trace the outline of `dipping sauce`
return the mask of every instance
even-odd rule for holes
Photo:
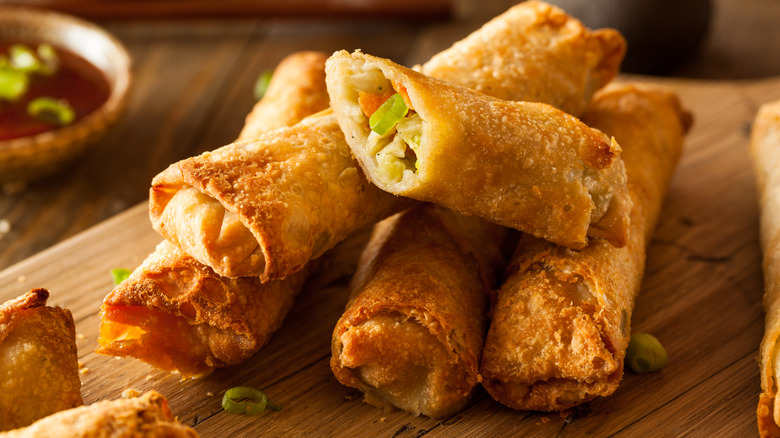
[[[109,97],[111,87],[101,71],[84,59],[72,52],[52,44],[58,59],[57,72],[50,76],[35,74],[29,74],[29,84],[27,92],[15,101],[0,100],[0,140],[4,140],[29,136],[60,128],[59,125],[47,122],[30,115],[27,108],[29,103],[36,98],[43,97],[66,100],[75,113],[74,123],[88,115],[102,105]],[[24,44],[34,51],[38,44],[29,42],[3,41],[0,45],[0,56],[8,56],[10,47],[16,44]]]

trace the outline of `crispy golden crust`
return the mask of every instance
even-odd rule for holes
[[[370,242],[363,253],[351,286],[352,296],[333,333],[331,367],[339,382],[365,392],[367,402],[379,406],[394,406],[414,414],[440,417],[452,414],[465,404],[478,382],[477,368],[485,330],[488,292],[494,287],[495,273],[502,263],[500,243],[505,235],[505,230],[475,218],[460,217],[441,208],[426,204],[387,219],[376,226]]]
[[[98,402],[90,405],[63,411],[40,420],[28,427],[0,434],[1,438],[22,438],[26,437],[47,438],[96,438],[100,437],[127,438],[141,437],[150,438],[195,438],[199,436],[194,430],[176,421],[168,406],[166,398],[155,391],[150,391],[139,397]]]
[[[81,385],[78,372],[78,359],[75,338],[75,325],[70,311],[59,307],[47,307],[46,302],[49,296],[47,289],[34,289],[19,297],[0,305],[0,431],[26,426],[41,418],[64,409],[69,409],[83,404],[80,391]]]
[[[617,246],[625,245],[628,229],[628,215],[631,207],[623,164],[618,158],[620,148],[615,141],[571,116],[546,104],[503,101],[431,78],[386,60],[359,53],[341,51],[330,57],[326,67],[326,79],[333,109],[354,153],[370,180],[379,187],[392,193],[438,204],[464,214],[474,215],[578,250],[586,245],[588,235],[605,238]],[[362,115],[358,102],[358,81],[369,72],[380,72],[388,81],[407,90],[413,107],[423,121],[422,133],[414,171],[406,171],[400,180],[391,180],[383,174],[375,152],[368,147],[368,118]]]
[[[578,115],[584,110],[594,92],[609,82],[617,73],[626,49],[625,39],[616,31],[611,29],[591,31],[557,7],[534,1],[527,1],[514,6],[447,50],[436,55],[421,68],[424,74],[468,87],[504,100],[541,102],[550,104],[571,114]]]
[[[230,278],[218,276],[209,268],[183,253],[168,241],[163,241],[151,255],[123,282],[104,299],[102,310],[98,353],[119,356],[132,356],[162,369],[179,372],[186,376],[202,374],[216,367],[230,366],[246,360],[259,350],[280,326],[301,288],[308,272],[308,268],[284,279],[263,284],[255,277]]]
[[[250,113],[246,118],[245,124],[237,140],[243,140],[257,137],[268,131],[294,125],[304,118],[329,107],[329,100],[326,89],[324,68],[327,55],[321,52],[305,51],[293,53],[284,58],[274,71],[271,81],[263,98],[255,105]]]
[[[750,149],[756,176],[760,210],[760,235],[763,254],[763,268],[765,288],[763,303],[766,314],[764,337],[761,344],[759,354],[762,393],[757,411],[759,431],[762,436],[780,436],[780,408],[778,404],[778,385],[776,375],[778,367],[778,348],[777,341],[780,335],[780,228],[777,218],[780,213],[780,172],[777,167],[780,163],[780,101],[763,105],[758,112],[753,125],[750,145]]]
[[[186,252],[226,277],[257,276],[264,282],[285,277],[300,270],[310,259],[316,258],[358,228],[381,219],[399,210],[407,202],[377,189],[366,180],[352,156],[336,121],[330,113],[311,116],[293,127],[276,130],[254,140],[235,143],[174,164],[154,178],[150,194],[150,215],[155,229]],[[169,215],[165,213],[166,207],[179,191],[190,187],[218,202],[196,204],[201,208],[223,211],[203,215],[207,221],[192,221],[189,214]],[[250,243],[258,247],[250,253],[247,246],[239,246],[241,255],[235,258],[229,253],[236,245],[221,246],[220,233],[223,223],[214,219],[228,216],[225,211],[236,217],[254,238]]]
[[[481,368],[483,385],[495,399],[513,408],[547,411],[561,410],[614,392],[622,376],[625,351],[630,335],[630,320],[635,297],[639,290],[644,269],[645,249],[659,214],[666,188],[680,155],[683,137],[690,123],[690,115],[682,110],[676,96],[659,89],[632,85],[613,86],[598,94],[583,118],[587,123],[615,136],[624,147],[623,157],[627,168],[629,189],[633,198],[630,239],[626,248],[616,248],[602,241],[593,241],[584,250],[577,252],[529,237],[521,239],[509,271],[509,277],[498,293],[498,301],[483,353]]]

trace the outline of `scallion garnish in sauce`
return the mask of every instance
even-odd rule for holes
[[[30,115],[43,121],[56,125],[63,126],[72,123],[75,118],[75,112],[65,99],[55,99],[47,97],[40,97],[31,101],[28,105],[27,110]]]
[[[224,395],[222,401],[222,405],[225,410],[231,413],[255,415],[262,413],[266,408],[278,411],[282,409],[282,405],[277,405],[267,400],[266,395],[261,391],[255,388],[242,386],[229,389]]]

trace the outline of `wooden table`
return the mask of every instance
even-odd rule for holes
[[[174,161],[226,144],[236,136],[253,102],[251,92],[256,76],[293,51],[307,49],[330,51],[357,48],[410,65],[425,60],[512,4],[494,0],[476,5],[458,2],[454,20],[433,22],[375,21],[171,20],[101,22],[126,44],[134,60],[135,83],[129,109],[117,129],[79,162],[62,173],[24,187],[8,185],[0,193],[0,216],[11,228],[0,235],[0,302],[39,285],[52,290],[52,302],[72,308],[76,319],[81,359],[89,370],[82,378],[85,402],[117,397],[127,387],[156,388],[170,397],[174,412],[206,436],[252,436],[262,431],[272,435],[417,436],[423,432],[441,436],[488,435],[641,435],[751,436],[756,434],[754,409],[759,388],[755,356],[762,333],[760,254],[757,241],[757,211],[752,175],[746,153],[748,127],[759,104],[780,97],[780,4],[771,0],[717,0],[712,32],[699,56],[676,72],[699,79],[643,78],[673,86],[698,119],[673,184],[649,256],[646,279],[634,318],[634,330],[656,333],[670,352],[670,365],[661,373],[640,376],[628,373],[616,394],[560,416],[511,411],[494,402],[481,390],[465,411],[443,422],[375,409],[362,403],[358,394],[336,383],[327,367],[330,331],[344,306],[346,271],[309,286],[272,342],[245,366],[219,371],[204,379],[184,383],[132,360],[117,361],[94,354],[99,301],[112,288],[108,270],[115,267],[135,267],[159,240],[146,220],[145,202],[150,179]],[[225,388],[248,383],[262,388],[287,407],[281,412],[254,418],[235,417],[221,412],[219,396]],[[355,253],[355,246],[344,249],[345,258]]]

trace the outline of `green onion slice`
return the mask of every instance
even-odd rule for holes
[[[37,46],[37,53],[40,60],[42,61],[40,66],[38,72],[45,75],[51,75],[57,72],[59,60],[55,50],[51,45],[44,43]]]
[[[128,269],[121,268],[117,268],[110,271],[114,284],[118,285],[122,282],[128,278],[131,273],[132,272]]]
[[[25,73],[12,68],[8,66],[0,66],[0,100],[15,101],[28,91],[29,79]]]
[[[34,72],[39,70],[41,64],[33,51],[27,46],[23,44],[15,44],[10,47],[9,52],[11,66],[17,70],[24,72]]]
[[[396,93],[381,105],[369,118],[369,125],[372,131],[380,135],[385,135],[408,113],[408,109],[401,95]]]
[[[28,114],[46,122],[61,126],[67,125],[73,122],[75,118],[75,112],[65,99],[56,99],[48,97],[40,97],[31,101],[27,107]]]
[[[264,96],[267,91],[269,85],[272,78],[272,71],[266,70],[260,74],[255,84],[254,92],[254,96],[256,100],[260,100]]]
[[[644,333],[632,334],[626,353],[626,360],[633,371],[637,373],[643,373],[661,370],[666,365],[668,358],[666,351],[658,340],[652,335]]]
[[[267,408],[278,411],[282,409],[282,405],[277,405],[267,400],[266,395],[261,391],[255,388],[242,386],[229,389],[224,395],[222,401],[222,407],[230,413],[256,415],[262,413]]]

